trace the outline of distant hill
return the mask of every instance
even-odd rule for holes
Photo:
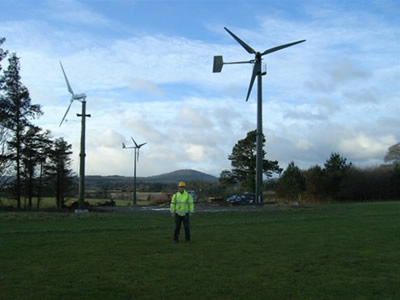
[[[165,184],[172,183],[176,183],[180,181],[184,181],[188,182],[193,181],[213,182],[217,182],[218,178],[214,176],[194,170],[186,169],[184,170],[179,170],[168,173],[158,175],[154,176],[144,177],[137,177],[137,183],[161,183]],[[127,185],[132,184],[133,177],[117,176],[118,175],[108,176],[104,176],[90,175],[85,177],[85,183],[87,188],[93,188],[105,186],[109,185],[113,186],[118,185],[116,186]]]
[[[144,182],[163,183],[172,183],[180,181],[196,181],[213,182],[217,182],[218,178],[214,176],[194,170],[188,169],[179,170],[159,175],[146,177],[140,177],[140,181]]]

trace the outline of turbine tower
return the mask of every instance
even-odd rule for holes
[[[256,76],[257,76],[257,85],[258,89],[257,94],[257,120],[256,153],[256,195],[255,204],[263,205],[263,154],[262,143],[263,139],[262,118],[262,76],[267,73],[261,71],[262,56],[300,43],[305,42],[305,40],[302,40],[286,44],[268,49],[261,53],[256,51],[237,36],[227,28],[225,26],[224,29],[250,54],[255,54],[255,59],[247,61],[231,62],[223,62],[223,56],[214,56],[213,73],[220,72],[224,64],[234,64],[253,63],[254,66],[246,99],[247,102],[251,92]]]
[[[133,138],[132,136],[131,138],[135,146],[129,147],[126,146],[125,143],[122,143],[122,148],[125,149],[134,149],[134,175],[133,194],[133,206],[137,205],[136,204],[136,162],[139,161],[139,154],[140,148],[146,144],[147,144],[146,142],[139,145],[136,142]]]
[[[62,64],[60,61],[60,64],[66,83],[69,92],[72,96],[70,100],[70,103],[59,125],[60,127],[65,119],[74,100],[82,102],[82,113],[76,115],[81,118],[81,137],[80,158],[79,181],[79,194],[78,209],[74,212],[87,212],[85,205],[85,155],[86,157],[85,150],[85,141],[86,121],[86,117],[91,117],[91,115],[86,113],[86,94],[83,93],[79,94],[74,94],[67,77]]]

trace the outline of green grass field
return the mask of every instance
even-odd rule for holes
[[[61,213],[25,212],[0,212],[0,299],[14,300],[19,299],[182,299],[400,299],[400,202],[322,205],[286,210],[269,210],[265,208],[256,212],[199,213],[191,218],[192,243],[172,243],[173,219],[166,213],[92,213],[84,215]]]

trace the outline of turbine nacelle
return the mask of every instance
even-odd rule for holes
[[[74,100],[79,100],[77,101],[84,100],[86,99],[86,94],[82,93],[80,94],[74,94],[71,99]]]
[[[131,138],[135,145],[135,148],[139,149],[144,145],[148,143],[146,142],[138,145],[136,142],[133,138],[132,136]]]

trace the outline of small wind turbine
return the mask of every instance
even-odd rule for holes
[[[223,62],[223,56],[214,56],[213,73],[220,72],[224,64],[234,64],[253,63],[254,66],[246,99],[247,102],[257,75],[258,81],[257,104],[257,118],[256,163],[256,198],[255,204],[263,204],[263,168],[262,145],[263,136],[262,123],[262,76],[267,73],[261,71],[262,56],[303,42],[306,40],[302,40],[286,44],[268,49],[261,53],[256,51],[233,33],[228,28],[224,27],[224,29],[249,53],[255,55],[255,59],[247,61],[231,62]]]
[[[76,115],[81,118],[81,142],[80,155],[79,186],[79,192],[78,211],[85,211],[85,206],[84,202],[85,192],[85,145],[86,117],[90,117],[92,115],[86,113],[86,94],[82,93],[83,94],[74,94],[67,77],[62,64],[60,61],[60,64],[66,83],[68,90],[72,96],[70,100],[70,103],[59,125],[61,126],[65,119],[69,111],[72,104],[75,100],[82,102],[82,113]]]
[[[134,177],[133,194],[133,205],[136,205],[136,162],[139,161],[139,154],[140,148],[146,144],[147,144],[146,142],[138,145],[132,136],[131,138],[135,146],[129,147],[126,146],[125,143],[122,143],[122,148],[125,149],[134,149]]]

